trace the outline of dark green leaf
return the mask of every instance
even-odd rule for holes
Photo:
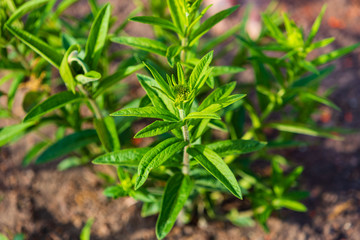
[[[172,121],[176,121],[179,119],[178,118],[167,110],[159,108],[153,107],[144,107],[140,108],[126,108],[111,114],[111,116],[130,116],[146,118],[157,118]]]
[[[134,17],[129,20],[134,21],[152,25],[157,26],[159,26],[165,29],[168,29],[177,32],[179,32],[179,30],[169,21],[165,19],[159,17],[149,16],[137,16],[139,17]]]
[[[37,158],[36,163],[37,164],[45,163],[66,155],[67,154],[72,152],[78,149],[86,146],[91,143],[98,141],[98,137],[96,131],[92,129],[88,129],[70,134],[61,139],[50,146]]]
[[[22,166],[28,166],[30,164],[43,148],[49,144],[48,142],[40,142],[36,144],[27,152],[22,161]]]
[[[108,117],[101,119],[94,119],[94,126],[98,134],[100,140],[105,149],[109,152],[114,151],[120,150],[120,144],[116,129],[115,123],[112,117],[108,116]]]
[[[77,94],[73,94],[73,93],[69,91],[65,91],[53,95],[47,99],[43,102],[32,108],[30,112],[25,116],[24,121],[29,121],[36,118],[40,117],[49,112],[62,107],[70,103],[83,100],[84,99],[81,95]]]
[[[212,76],[219,76],[227,74],[235,74],[241,72],[245,70],[245,68],[233,66],[214,66],[212,72]]]
[[[171,177],[168,181],[163,195],[160,212],[156,225],[156,234],[158,239],[163,239],[171,230],[176,220],[178,215],[185,204],[189,196],[193,186],[193,184],[189,176],[178,173]]]
[[[265,146],[266,146],[266,143],[253,140],[244,140],[238,139],[240,140],[227,140],[221,141],[206,145],[206,147],[217,153],[219,156],[223,157],[229,155],[235,155],[244,154],[260,150],[261,149]]]
[[[158,71],[152,66],[148,64],[144,63],[144,64],[149,70],[158,84],[159,84],[160,88],[166,93],[168,97],[174,97],[174,96],[170,88],[169,89],[169,84],[165,81]]]
[[[141,37],[127,37],[124,36],[120,37],[112,37],[111,40],[113,42],[133,47],[149,52],[158,54],[162,56],[166,56],[167,46],[161,42],[152,39]]]
[[[324,97],[318,96],[314,94],[309,92],[304,92],[306,93],[301,93],[301,96],[306,97],[304,98],[310,99],[317,102],[321,103],[330,107],[336,110],[341,111],[340,108],[328,99]]]

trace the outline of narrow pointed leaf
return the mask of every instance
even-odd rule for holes
[[[73,73],[68,60],[70,54],[75,51],[80,52],[80,46],[76,44],[69,47],[63,57],[59,70],[60,74],[68,89],[69,90],[73,92],[75,95],[75,90],[76,82],[73,76]]]
[[[53,65],[54,67],[59,68],[62,60],[62,55],[58,53],[55,49],[44,42],[38,38],[28,32],[22,30],[18,28],[14,27],[10,25],[6,25],[6,27],[12,34],[18,38],[25,44],[32,49],[41,56]]]
[[[240,100],[246,96],[245,94],[235,94],[219,100],[216,102],[203,109],[202,112],[206,112],[213,113],[218,111]]]
[[[185,4],[185,1],[181,0],[167,0],[167,4],[169,8],[172,20],[174,24],[177,28],[179,33],[183,34],[186,25],[186,15],[185,17],[186,12],[184,4]]]
[[[212,76],[214,76],[214,77],[223,75],[228,74],[235,74],[241,72],[245,70],[245,68],[233,66],[214,66],[212,72]]]
[[[157,220],[156,227],[156,234],[158,239],[163,239],[171,230],[176,220],[178,215],[185,204],[191,192],[193,185],[192,181],[188,175],[184,175],[180,173],[177,173],[168,180],[163,196],[159,216]]]
[[[175,128],[179,128],[184,125],[184,122],[164,121],[155,121],[155,122],[147,126],[138,132],[134,137],[135,138],[142,138],[156,136],[167,132]]]
[[[33,123],[35,122],[25,122],[27,123],[22,123],[4,127],[0,131],[0,147],[8,143],[14,139],[16,137],[24,132],[25,130],[35,124]]]
[[[338,49],[326,54],[324,54],[318,57],[311,61],[312,64],[316,66],[318,66],[327,63],[343,56],[351,52],[360,46],[360,43],[358,43],[353,45]]]
[[[141,23],[153,25],[159,26],[165,29],[168,29],[177,32],[179,32],[179,30],[175,27],[173,23],[165,19],[159,17],[149,16],[140,16],[136,17],[130,18],[131,21],[141,22]]]
[[[205,75],[212,60],[213,56],[213,51],[212,51],[207,54],[197,63],[190,76],[189,79],[190,88],[192,89],[196,89],[200,87],[199,82],[200,78],[204,75]]]
[[[166,56],[167,46],[161,42],[152,39],[141,37],[127,37],[124,36],[120,37],[112,37],[111,40],[113,42],[140,49],[149,52],[158,54],[162,56]]]
[[[105,149],[109,152],[113,151],[120,150],[120,142],[118,137],[114,120],[112,117],[108,116],[108,117],[101,119],[94,119],[94,126],[98,134],[100,140]]]
[[[210,149],[202,145],[195,145],[188,149],[188,153],[196,159],[203,167],[223,184],[232,194],[240,199],[242,199],[241,189],[234,175],[230,169],[220,156]]]
[[[169,96],[173,96],[173,94],[169,87],[169,85],[163,78],[157,70],[152,66],[148,64],[144,63],[144,64],[149,70],[153,76],[154,78],[157,82],[162,90]]]
[[[235,6],[230,8],[229,8],[222,11],[212,16],[203,22],[198,29],[191,33],[190,38],[190,46],[194,44],[198,39],[206,33],[215,25],[222,20],[227,17],[235,11],[239,6]]]
[[[236,82],[232,82],[232,83],[227,84],[216,89],[210,94],[205,98],[199,107],[198,110],[201,111],[212,104],[217,102],[221,99],[228,97],[235,88],[236,86]]]
[[[41,155],[37,158],[36,163],[37,164],[45,163],[56,159],[72,152],[78,149],[86,146],[91,143],[99,141],[96,131],[92,129],[87,130],[79,131],[66,136],[47,148]]]
[[[189,114],[184,118],[185,120],[190,119],[222,119],[218,116],[220,115],[214,114],[216,113],[203,111],[201,112],[193,112]]]
[[[322,8],[320,13],[313,24],[309,35],[307,39],[305,44],[306,46],[310,45],[317,33],[320,27],[322,19],[327,7],[327,5],[324,5]]]
[[[172,121],[176,121],[178,120],[176,116],[171,113],[167,110],[159,108],[153,107],[143,107],[141,108],[126,108],[111,114],[111,116],[129,116],[147,118],[157,118]]]
[[[206,147],[217,153],[220,157],[222,157],[230,155],[237,155],[244,154],[260,150],[261,149],[265,146],[266,146],[266,143],[253,140],[242,140],[238,139],[240,140],[229,140],[221,141],[206,145]]]
[[[67,91],[66,91],[55,94],[47,99],[43,102],[32,108],[29,113],[25,116],[24,121],[24,122],[29,121],[33,119],[38,118],[49,112],[62,107],[66,105],[67,104],[83,100],[85,99],[80,95],[78,94],[72,94],[74,93]]]
[[[42,6],[48,2],[50,1],[48,0],[34,0],[26,2],[14,11],[10,17],[10,18],[4,23],[9,25],[12,24],[15,20],[19,19],[26,14]]]
[[[170,138],[163,141],[154,147],[144,155],[140,162],[138,169],[138,177],[136,181],[135,190],[142,186],[145,182],[151,170],[161,165],[175,154],[179,152],[188,144],[181,139],[175,138]]]
[[[144,155],[146,153],[151,149],[149,148],[136,148],[132,149],[126,149],[109,153],[100,156],[93,160],[92,163],[97,164],[101,164],[119,166],[138,167],[139,163],[141,159]]]
[[[328,99],[324,97],[318,96],[312,93],[308,92],[300,94],[304,97],[315,101],[328,106],[336,110],[341,111],[341,109],[336,105]]]
[[[90,31],[88,39],[86,44],[85,51],[85,56],[84,61],[88,64],[91,69],[95,69],[102,53],[106,40],[109,27],[109,23],[111,15],[111,5],[108,3],[103,6],[98,12],[92,25]]]

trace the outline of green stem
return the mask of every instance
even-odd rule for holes
[[[182,130],[184,141],[189,142],[189,144],[184,147],[183,160],[183,166],[182,171],[184,175],[188,175],[189,173],[189,155],[187,152],[187,150],[190,146],[190,144],[189,132],[187,124],[185,124],[182,128]],[[181,119],[182,121],[185,117],[185,112],[183,109],[179,109],[180,120]]]
[[[91,97],[88,92],[82,85],[78,85],[79,90],[86,96],[88,101],[92,108],[93,109],[91,109],[97,119],[102,119],[103,117],[100,109],[95,100],[92,98]]]

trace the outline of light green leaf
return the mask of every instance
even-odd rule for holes
[[[153,107],[144,107],[140,108],[126,108],[111,114],[111,116],[130,116],[146,118],[157,118],[172,121],[176,121],[179,119],[178,118],[167,110],[159,108]]]
[[[320,27],[322,19],[327,7],[326,3],[325,5],[324,4],[319,15],[316,19],[312,26],[311,30],[307,39],[305,43],[305,46],[309,46],[313,40],[317,33]]]
[[[240,140],[228,140],[220,141],[210,144],[206,145],[206,147],[217,153],[220,157],[222,157],[230,155],[237,155],[244,154],[252,152],[257,151],[263,148],[267,144],[264,142],[260,142],[253,140],[242,140],[238,139]]]
[[[184,122],[164,121],[156,121],[151,124],[147,126],[138,132],[137,133],[134,137],[135,138],[142,138],[156,136],[167,132],[175,128],[179,128],[184,125]]]
[[[223,75],[228,74],[235,74],[241,72],[245,70],[245,68],[233,66],[214,66],[212,72],[212,76],[214,76],[214,77]]]
[[[268,125],[268,127],[276,129],[280,131],[295,133],[313,136],[320,137],[324,137],[333,139],[337,140],[341,140],[341,137],[335,135],[330,133],[323,130],[318,130],[307,126],[302,124],[292,123],[272,123]]]
[[[32,49],[41,56],[53,65],[54,67],[59,68],[60,65],[62,60],[62,55],[58,53],[55,49],[33,35],[27,32],[17,28],[10,25],[6,25],[6,27],[12,34],[18,38],[25,44]]]
[[[213,51],[207,53],[196,65],[191,74],[189,78],[189,84],[191,89],[197,89],[201,88],[201,84],[199,80],[200,80],[202,76],[203,76],[207,73],[208,69],[213,57]]]
[[[98,134],[100,140],[105,149],[109,152],[113,151],[120,150],[120,144],[116,129],[115,123],[113,118],[109,116],[108,117],[101,119],[94,119],[94,126]]]
[[[94,21],[91,27],[88,39],[86,44],[85,51],[85,56],[84,60],[88,65],[92,69],[96,69],[99,60],[101,55],[106,41],[109,25],[111,14],[111,5],[107,2],[98,12]]]
[[[120,197],[123,197],[128,195],[127,191],[125,191],[123,187],[119,185],[115,186],[111,186],[106,188],[103,193],[106,197],[108,197],[116,199]]]
[[[100,156],[93,160],[92,163],[97,164],[104,164],[109,165],[120,166],[137,167],[141,159],[144,155],[146,153],[151,149],[149,148],[136,148],[132,149],[126,149],[109,153]]]
[[[144,89],[146,91],[147,95],[150,99],[154,107],[160,108],[167,109],[167,106],[159,95],[159,92],[157,92],[155,87],[149,84],[151,83],[153,84],[157,82],[155,80],[147,76],[139,74],[137,74],[137,77],[141,85]],[[159,87],[159,86],[157,83],[156,85]]]
[[[192,181],[188,175],[184,175],[180,173],[177,173],[169,179],[166,185],[162,200],[159,217],[158,217],[156,225],[156,235],[158,239],[163,239],[171,230],[176,220],[178,215],[185,204],[191,192],[193,185]]]
[[[101,74],[98,72],[92,70],[84,74],[79,74],[75,77],[77,81],[84,85],[85,84],[99,80],[101,78]]]
[[[76,44],[69,47],[64,56],[61,63],[59,70],[60,74],[68,89],[74,93],[75,95],[75,90],[76,82],[73,76],[72,70],[70,66],[68,58],[72,53],[73,52],[80,52],[80,46]]]
[[[22,161],[22,166],[28,166],[39,153],[43,148],[49,144],[48,142],[40,142],[36,144],[27,152]]]
[[[341,111],[341,109],[336,105],[328,99],[324,97],[318,96],[314,94],[309,92],[304,92],[306,93],[301,93],[301,96],[306,97],[304,98],[310,99],[317,102],[321,103],[330,107],[336,110]]]
[[[0,130],[0,147],[8,143],[14,139],[16,137],[24,132],[25,130],[35,124],[33,123],[35,122],[25,122],[27,123],[22,123],[5,127]]]
[[[158,84],[159,84],[160,88],[170,97],[174,97],[174,95],[170,88],[168,83],[167,83],[156,69],[152,66],[144,62],[144,64],[149,70]]]
[[[343,56],[351,52],[360,46],[360,43],[358,43],[353,45],[338,49],[326,54],[324,54],[318,57],[311,61],[312,64],[316,66],[318,66],[327,63]]]
[[[169,8],[172,20],[174,24],[177,28],[179,31],[181,35],[183,35],[185,30],[185,26],[187,26],[186,15],[185,1],[181,0],[167,0],[167,4]]]
[[[24,121],[25,122],[38,118],[49,112],[62,107],[66,105],[67,104],[83,100],[84,99],[81,95],[77,94],[78,93],[74,94],[73,93],[69,91],[65,91],[53,95],[41,103],[31,109],[29,113],[25,116]]]
[[[149,16],[137,16],[139,17],[134,17],[129,19],[129,20],[139,22],[146,24],[154,25],[155,26],[159,26],[165,29],[168,29],[176,32],[180,32],[179,31],[173,24],[173,23],[165,19],[159,17]]]
[[[235,6],[230,8],[229,8],[217,13],[206,20],[201,24],[199,28],[194,31],[190,34],[190,39],[189,44],[190,46],[194,44],[198,39],[206,33],[215,25],[222,20],[227,17],[235,11],[239,6]]]
[[[311,45],[307,48],[311,50],[324,47],[332,43],[335,39],[336,38],[332,37],[330,38],[324,39],[317,42],[311,44]]]
[[[6,236],[0,233],[0,240],[9,240]]]
[[[142,186],[145,182],[151,170],[161,165],[175,154],[182,150],[188,143],[183,141],[182,139],[174,138],[170,138],[163,141],[154,147],[144,155],[140,162],[138,169],[138,177],[136,181],[135,190]]]
[[[33,0],[26,2],[20,6],[20,7],[15,10],[10,17],[10,18],[4,23],[9,25],[11,24],[16,20],[20,18],[31,11],[40,7],[47,3],[50,0]]]
[[[80,236],[80,240],[90,240],[91,230],[91,228],[94,222],[94,220],[95,219],[92,218],[88,219],[86,223],[81,232]]]
[[[152,39],[141,37],[127,37],[124,36],[120,37],[112,37],[111,40],[113,42],[140,49],[149,52],[158,54],[162,56],[166,56],[167,46],[161,42]]]
[[[104,92],[109,88],[123,79],[137,71],[143,68],[143,64],[137,64],[139,65],[129,66],[124,68],[118,71],[113,74],[102,79],[97,87],[97,89],[93,96],[95,98],[102,94]]]
[[[245,94],[235,94],[221,99],[205,108],[201,111],[204,112],[213,113],[218,111],[240,100],[246,96]]]
[[[192,112],[187,115],[184,119],[186,120],[191,119],[221,119],[218,115],[212,112],[209,112],[204,111],[200,112]]]
[[[297,201],[292,200],[288,199],[276,199],[272,201],[272,205],[276,208],[280,208],[284,207],[294,211],[302,212],[306,212],[307,210],[306,206],[303,204]]]
[[[221,99],[228,97],[235,88],[236,86],[236,82],[232,82],[214,90],[213,92],[206,97],[198,108],[199,111],[201,111],[212,104],[217,102]]]
[[[223,184],[232,194],[240,199],[242,199],[241,189],[234,175],[230,169],[220,156],[210,149],[205,146],[201,145],[195,145],[188,149],[188,153],[196,159],[203,167]]]
[[[176,57],[180,54],[183,47],[175,44],[170,46],[167,49],[166,55],[168,62],[171,67],[174,67],[174,65],[176,61]]]
[[[66,136],[53,144],[46,149],[37,159],[35,163],[40,164],[48,162],[56,159],[74,151],[78,149],[86,146],[91,143],[99,141],[96,131],[92,129],[88,129],[83,131],[75,132]]]

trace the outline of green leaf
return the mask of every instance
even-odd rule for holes
[[[153,107],[143,107],[141,108],[126,108],[111,114],[111,116],[130,116],[146,118],[157,118],[165,120],[173,121],[177,121],[179,119],[178,118],[167,110],[159,108]]]
[[[215,25],[222,20],[227,17],[235,11],[239,6],[238,5],[224,10],[212,16],[203,22],[198,29],[197,29],[190,34],[190,39],[189,44],[190,46],[194,44],[198,39],[206,33]]]
[[[245,94],[235,94],[221,99],[205,108],[201,111],[204,112],[213,113],[218,111],[240,100],[246,96]]]
[[[48,162],[63,156],[74,151],[78,149],[86,146],[91,143],[98,141],[98,137],[96,131],[92,129],[82,130],[84,131],[75,132],[66,136],[53,144],[46,149],[37,159],[35,163],[40,164]]]
[[[158,213],[160,209],[160,201],[156,202],[144,202],[142,206],[141,213],[141,215],[143,218],[154,215]]]
[[[86,44],[85,51],[85,56],[84,60],[88,65],[92,69],[96,69],[99,60],[103,50],[106,40],[109,27],[109,23],[111,15],[111,6],[108,2],[98,12],[94,21],[91,27],[88,39]]]
[[[103,155],[98,157],[94,160],[91,162],[94,164],[104,164],[109,165],[120,166],[137,167],[141,159],[144,155],[146,153],[151,149],[149,148],[135,148],[133,149],[126,149],[109,153]]]
[[[192,112],[187,115],[184,119],[184,120],[193,119],[221,119],[217,114],[210,112],[203,111],[201,112]]]
[[[307,48],[311,50],[324,47],[332,43],[335,39],[336,38],[332,37],[330,38],[324,39],[317,42],[311,44],[311,45]]]
[[[90,240],[91,230],[91,228],[94,222],[94,220],[95,219],[92,218],[88,219],[86,223],[81,232],[80,236],[80,240]]]
[[[212,75],[214,77],[219,76],[227,74],[235,74],[241,72],[245,70],[245,68],[233,66],[215,66],[214,68],[213,66]]]
[[[137,189],[143,185],[152,169],[157,167],[161,165],[175,154],[182,150],[188,143],[183,141],[182,139],[174,138],[170,138],[163,141],[154,147],[144,155],[140,162],[138,169],[138,177],[136,181],[135,189]]]
[[[240,140],[228,140],[220,141],[210,144],[206,145],[206,147],[217,153],[220,157],[222,157],[230,155],[237,155],[244,154],[252,152],[257,151],[263,148],[267,144],[264,142],[260,142],[253,140],[244,140],[238,139]]]
[[[32,126],[36,122],[25,122],[27,123],[22,123],[5,127],[0,130],[0,147],[8,143],[14,139],[16,137],[21,134],[28,128]]]
[[[137,74],[137,77],[141,85],[144,89],[146,91],[147,95],[150,99],[154,107],[160,108],[167,109],[167,106],[159,95],[159,92],[157,92],[153,85],[155,85],[156,81],[153,79],[147,76],[139,74]],[[159,87],[158,83],[157,85],[156,83],[156,87]],[[152,85],[149,84],[153,83],[152,84]]]
[[[202,76],[204,76],[207,72],[209,68],[209,66],[213,58],[213,51],[207,53],[196,65],[191,74],[189,78],[189,84],[191,89],[200,89],[202,86],[199,80],[200,80]]]
[[[181,34],[182,35],[183,35],[185,30],[185,26],[187,26],[186,15],[185,1],[181,0],[167,0],[167,4],[169,8],[172,20],[174,24],[177,28]]]
[[[178,215],[185,204],[191,192],[193,185],[192,181],[188,175],[184,175],[180,173],[177,173],[169,179],[166,185],[162,200],[159,217],[158,217],[156,225],[156,235],[158,239],[163,239],[171,230],[176,220]]]
[[[39,91],[31,91],[27,92],[23,100],[22,105],[23,109],[25,112],[29,112],[33,107],[40,103],[43,98],[45,97],[46,93],[47,92]]]
[[[307,126],[302,124],[292,123],[270,123],[272,124],[268,124],[268,127],[276,129],[280,131],[295,133],[313,136],[320,137],[324,137],[333,139],[337,140],[341,140],[341,137],[339,137],[323,130],[318,130]]]
[[[129,66],[125,67],[111,75],[104,78],[101,81],[97,87],[97,89],[93,96],[95,98],[102,94],[103,93],[109,88],[123,79],[137,71],[143,68],[143,64],[137,64],[139,65]]]
[[[319,70],[319,74],[314,74],[314,73],[301,78],[293,82],[290,88],[304,87],[305,86],[314,81],[316,81],[320,79],[322,79],[329,75],[335,68],[334,66],[329,66],[325,68]]]
[[[32,146],[32,148],[27,152],[22,161],[22,166],[28,166],[39,153],[43,148],[49,144],[48,142],[40,142]]]
[[[164,121],[156,121],[151,124],[147,126],[138,132],[137,133],[134,137],[135,138],[142,138],[156,136],[167,132],[175,128],[179,128],[185,124],[184,122]]]
[[[159,84],[160,88],[166,93],[168,97],[174,97],[174,95],[171,90],[168,84],[163,78],[157,70],[152,66],[144,62],[144,64],[149,70],[158,84]]]
[[[0,233],[0,240],[9,240],[6,236]]]
[[[119,186],[111,186],[106,188],[103,193],[106,197],[108,197],[116,199],[120,197],[124,197],[128,195],[127,191],[124,190],[124,188],[118,185]]]
[[[311,61],[312,64],[316,66],[318,66],[327,63],[343,56],[351,52],[360,46],[360,43],[358,43],[356,44],[342,48],[336,50],[326,54],[324,54],[318,57]]]
[[[81,158],[75,156],[71,156],[61,161],[57,166],[57,170],[60,171],[64,171],[68,169],[80,166],[85,164]]]
[[[232,82],[214,90],[213,92],[206,97],[198,108],[199,111],[201,111],[212,104],[220,100],[221,99],[228,97],[235,88],[236,86],[236,82]]]
[[[4,23],[9,25],[11,24],[16,20],[20,18],[31,11],[40,7],[47,3],[50,0],[34,0],[26,2],[14,11],[10,17],[10,18]]]
[[[8,109],[11,110],[14,102],[16,93],[19,88],[19,86],[24,79],[25,77],[26,76],[22,73],[18,73],[20,74],[17,74],[12,82],[8,92],[8,97],[7,95],[8,101]]]
[[[155,26],[159,26],[165,29],[168,29],[177,32],[179,32],[179,30],[175,27],[173,23],[165,19],[159,17],[149,16],[137,16],[139,17],[134,17],[129,19],[129,20],[139,22],[146,24],[154,25]]]
[[[53,95],[41,103],[31,109],[31,111],[25,116],[24,121],[25,122],[38,118],[49,112],[62,107],[66,105],[67,104],[79,101],[84,99],[81,95],[77,94],[78,93],[74,94],[73,93],[69,91],[65,91]]]
[[[328,99],[324,97],[318,96],[314,94],[309,92],[304,92],[306,93],[301,93],[301,96],[306,97],[304,98],[310,99],[317,102],[321,103],[330,107],[336,110],[341,111],[341,109],[336,105]]]
[[[59,70],[60,74],[68,89],[69,90],[73,92],[75,95],[75,90],[76,82],[73,76],[72,70],[69,63],[69,56],[74,52],[80,52],[80,46],[76,44],[69,47],[63,57]]]
[[[96,130],[100,140],[105,149],[109,152],[113,151],[120,150],[120,144],[119,139],[117,133],[116,126],[113,118],[109,116],[108,117],[101,119],[94,119],[94,126]]]
[[[309,46],[313,40],[317,33],[320,27],[322,19],[327,7],[326,3],[322,8],[320,13],[318,17],[316,19],[312,26],[311,30],[307,39],[305,43],[305,46]]]
[[[196,159],[203,167],[223,184],[232,194],[240,199],[242,199],[241,189],[234,175],[230,169],[220,156],[210,149],[205,146],[201,145],[195,145],[188,149],[188,153]]]
[[[284,207],[294,211],[302,212],[306,212],[307,210],[306,206],[303,204],[297,201],[292,200],[288,199],[276,199],[272,201],[272,205],[276,208],[280,208]]]
[[[162,56],[166,56],[167,46],[161,42],[152,39],[141,37],[127,37],[124,36],[120,37],[112,37],[111,40],[113,42],[140,49],[149,52],[158,54]]]
[[[176,61],[177,56],[180,54],[183,47],[182,47],[178,45],[174,44],[175,45],[172,45],[167,48],[166,55],[169,65],[173,68]]]
[[[79,74],[75,77],[77,81],[84,85],[85,84],[99,80],[102,77],[100,73],[92,70],[84,74]]]
[[[62,60],[62,55],[58,53],[55,49],[44,42],[30,33],[17,28],[10,25],[6,25],[6,27],[12,34],[18,38],[25,44],[32,49],[41,56],[53,65],[54,67],[59,68],[60,65]]]

